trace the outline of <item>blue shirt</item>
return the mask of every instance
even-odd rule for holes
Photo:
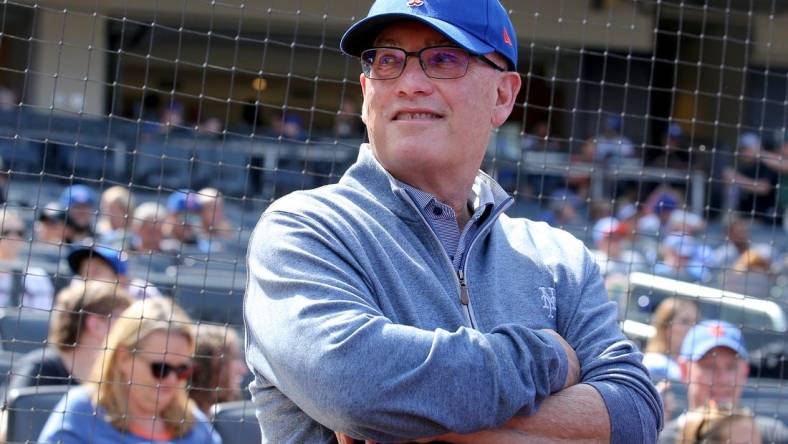
[[[212,427],[201,411],[195,409],[194,414],[196,420],[190,432],[182,437],[166,441],[154,441],[150,439],[119,431],[103,418],[107,412],[102,408],[94,408],[88,390],[83,387],[78,387],[68,392],[53,410],[39,436],[37,442],[43,443],[76,444],[148,444],[152,443],[171,444],[222,444],[221,438]]]
[[[398,185],[402,187],[415,202],[419,210],[438,238],[453,265],[455,270],[459,270],[468,246],[478,232],[479,227],[492,210],[494,202],[492,192],[483,182],[475,182],[468,204],[473,210],[473,214],[461,232],[460,232],[456,214],[452,207],[441,202],[433,195],[402,182],[396,181]]]

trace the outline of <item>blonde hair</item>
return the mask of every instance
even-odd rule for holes
[[[62,289],[57,295],[48,334],[48,343],[64,350],[79,345],[80,335],[87,315],[95,315],[109,318],[115,310],[124,310],[130,306],[133,300],[126,290],[114,283],[91,280],[86,281],[74,280],[70,285]]]
[[[651,324],[655,327],[655,334],[648,341],[643,352],[668,354],[670,353],[669,346],[670,342],[669,333],[670,327],[675,317],[681,310],[690,309],[698,311],[697,305],[693,302],[674,297],[670,297],[662,301],[657,307],[653,315]]]
[[[202,189],[197,192],[197,200],[201,206],[205,206],[209,205],[218,200],[224,199],[223,198],[222,194],[217,188],[207,187]]]
[[[187,314],[170,299],[161,297],[155,297],[137,301],[124,311],[111,328],[107,341],[107,348],[102,359],[98,359],[93,369],[92,381],[100,381],[93,384],[95,404],[104,408],[107,413],[106,418],[115,428],[124,432],[128,431],[127,412],[129,383],[118,364],[118,351],[122,349],[130,353],[154,333],[178,334],[187,339],[192,350],[195,343],[192,321]],[[174,437],[181,437],[189,433],[194,423],[194,402],[189,399],[186,391],[179,390],[168,406],[159,414]]]
[[[127,188],[120,186],[112,186],[104,191],[101,196],[101,202],[104,204],[115,204],[129,211],[133,207],[131,194]]]
[[[156,202],[147,202],[140,204],[134,211],[133,216],[132,227],[140,227],[144,222],[155,222],[164,223],[167,216],[166,208],[162,205]]]
[[[731,430],[734,423],[738,421],[745,420],[751,422],[754,433],[748,438],[752,440],[756,433],[757,426],[753,414],[747,409],[718,408],[713,406],[705,406],[687,413],[676,444],[704,444],[734,442]],[[752,442],[761,442],[759,441],[748,441]]]

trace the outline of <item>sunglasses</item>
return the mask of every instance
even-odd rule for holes
[[[11,235],[15,235],[18,237],[22,238],[26,235],[25,230],[19,229],[18,230],[14,229],[7,229],[2,231],[0,234],[3,237],[7,237]]]
[[[164,362],[149,362],[151,374],[157,379],[161,380],[167,378],[173,371],[178,380],[186,380],[191,377],[193,370],[193,364],[183,364],[175,366]]]

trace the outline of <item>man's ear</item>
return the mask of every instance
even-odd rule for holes
[[[518,72],[512,71],[507,71],[502,73],[498,81],[496,92],[497,93],[496,100],[492,115],[491,123],[494,128],[501,126],[507,119],[511,113],[521,86],[522,80]]]
[[[361,86],[362,96],[363,99],[361,108],[361,119],[366,126],[367,122],[366,109],[367,109],[366,104],[366,81],[368,80],[365,75],[361,72],[359,81]]]

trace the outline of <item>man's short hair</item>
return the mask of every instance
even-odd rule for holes
[[[74,281],[58,293],[52,315],[49,331],[48,340],[50,344],[62,350],[77,346],[79,342],[79,335],[83,328],[87,315],[96,315],[108,318],[114,312],[122,311],[132,304],[132,299],[126,291],[117,284],[91,280],[87,281]]]
[[[163,205],[156,202],[146,202],[141,204],[135,209],[133,217],[132,226],[137,228],[146,222],[164,222],[167,216],[167,212]]]

